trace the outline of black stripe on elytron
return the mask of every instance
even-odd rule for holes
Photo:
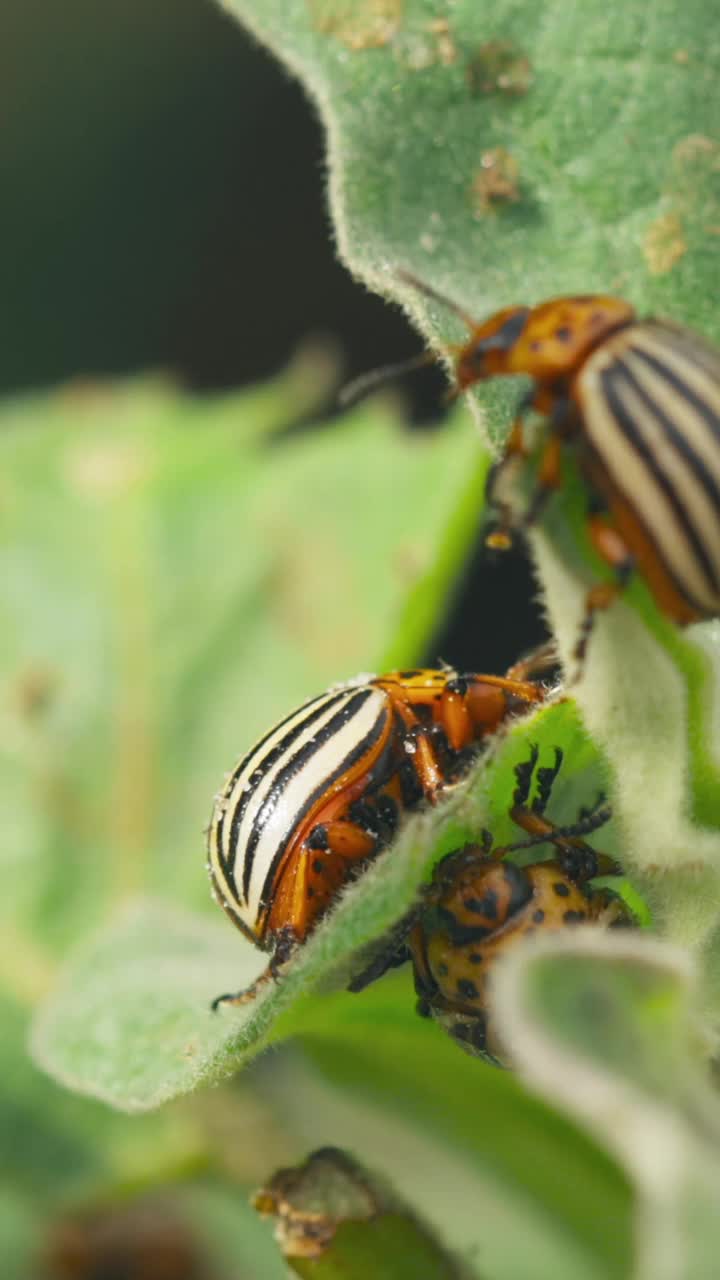
[[[383,734],[390,714],[390,708],[386,706],[377,717],[372,728],[366,735],[347,755],[334,771],[329,774],[307,799],[303,805],[292,828],[278,846],[267,873],[258,904],[258,915],[266,908],[271,892],[277,867],[294,832],[321,795],[360,760],[367,753]],[[251,864],[258,835],[255,830],[251,839],[256,840],[250,855]],[[287,780],[286,775],[277,789],[280,795]],[[343,723],[341,713],[336,718],[335,729]],[[283,773],[287,775],[296,771],[288,767]],[[305,762],[300,760],[298,767]],[[312,748],[318,744],[309,744]],[[298,756],[306,754],[302,751]]]
[[[320,701],[326,706],[327,699],[341,695],[342,689],[336,691],[325,691],[290,711],[281,721],[274,724],[272,728],[249,749],[232,772],[227,784],[228,789],[235,783],[251,758],[262,748],[265,743],[289,721],[304,710],[308,711]]]
[[[714,477],[705,465],[703,459],[664,408],[660,400],[656,399],[639,381],[621,357],[618,363],[623,371],[625,381],[631,385],[634,391],[650,411],[681,458],[686,462],[691,473],[705,493],[720,518],[720,489]],[[717,415],[713,415],[706,402],[701,400],[673,371],[656,358],[650,356],[641,349],[630,346],[629,350],[644,361],[663,380],[682,397],[698,408],[706,422],[711,428],[720,426]],[[697,542],[693,541],[696,551],[699,547],[698,557],[704,565],[716,592],[720,589],[718,575],[698,535]],[[687,513],[690,522],[694,513],[692,507]]]
[[[712,473],[706,468],[702,455],[696,451],[688,437],[684,435],[659,402],[638,381],[630,369],[623,364],[626,376],[643,402],[649,407],[679,454],[685,461],[716,509],[720,514],[720,487]],[[668,385],[700,412],[710,429],[720,429],[720,418],[712,412],[706,402],[701,400],[669,369],[654,358],[649,358],[640,350],[632,348],[633,353],[641,357],[660,377],[664,377]],[[720,449],[720,433],[717,440],[709,439],[710,446],[717,445]]]
[[[324,693],[289,714],[248,751],[229,779],[225,789],[229,793],[247,766],[259,753],[267,742],[288,722],[304,710],[308,713],[288,732],[276,744],[257,764],[249,776],[247,788],[232,811],[228,858],[224,858],[220,846],[228,811],[222,815],[217,825],[217,840],[220,858],[228,876],[233,876],[237,853],[237,839],[239,827],[247,807],[254,793],[255,786],[304,730],[341,699],[345,698],[345,691],[340,689],[335,693]]]
[[[252,778],[258,773],[257,781],[261,781],[267,771],[286,755],[293,743],[310,726],[337,703],[341,703],[340,709],[322,727],[317,736],[313,737],[294,755],[290,756],[284,768],[280,770],[258,812],[252,825],[252,833],[245,847],[243,871],[243,896],[247,904],[254,853],[263,826],[279,797],[280,792],[288,780],[327,739],[353,715],[376,690],[368,685],[349,695],[348,688],[339,688],[336,693],[322,695],[322,704],[283,737],[253,773]],[[253,792],[253,787],[243,797],[233,814],[230,836],[232,866],[233,870],[237,856],[239,827]]]
[[[708,582],[714,582],[714,574],[703,546],[683,504],[668,478],[660,468],[652,451],[640,435],[622,398],[619,385],[627,374],[627,370],[619,362],[600,372],[600,384],[610,410],[627,440],[639,455],[657,486],[666,496],[691,546],[697,560],[704,569]],[[687,587],[677,579],[659,548],[650,528],[646,525],[648,533],[653,540],[667,570],[681,593],[693,603],[697,603],[688,594]],[[643,525],[642,510],[634,499],[634,495],[625,495]],[[605,462],[605,456],[593,442],[599,457]],[[612,469],[608,467],[609,474],[613,475]]]
[[[720,444],[720,415],[707,400],[703,399],[691,385],[683,381],[672,367],[667,365],[643,348],[630,345],[629,349],[633,354],[661,377],[694,408],[716,438],[714,442]],[[697,369],[708,378],[710,372],[703,366],[698,364]],[[720,362],[717,369],[718,381],[718,400],[720,403]],[[685,358],[686,353],[683,349],[680,353]]]
[[[669,347],[679,352],[700,371],[720,381],[720,350],[703,338],[682,326],[662,321],[645,320],[637,326],[642,330],[648,329],[661,341],[665,341]]]

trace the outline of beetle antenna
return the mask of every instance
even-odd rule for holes
[[[342,388],[338,396],[338,405],[346,409],[377,388],[405,374],[416,370],[438,361],[438,355],[429,349],[407,360],[384,366],[360,375]],[[396,273],[397,278],[410,286],[421,294],[432,299],[454,314],[472,331],[478,323],[458,304],[403,268],[399,268]],[[451,387],[446,396],[448,402],[455,400],[461,392],[459,387]],[[448,350],[461,350],[450,344]]]
[[[477,328],[477,320],[455,301],[421,280],[405,269],[399,268],[396,273],[398,278],[423,295],[434,300],[457,316],[466,326],[470,330]]]
[[[338,405],[346,409],[379,387],[398,378],[406,373],[425,367],[437,361],[438,357],[433,351],[427,350],[403,361],[387,365],[364,373],[353,379],[342,388],[338,395]]]

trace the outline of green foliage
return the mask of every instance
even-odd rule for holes
[[[561,938],[546,939],[528,951],[516,951],[500,975],[497,994],[506,1011],[506,1028],[521,1072],[544,1096],[558,1101],[595,1133],[599,1141],[622,1161],[634,1180],[638,1202],[639,1233],[635,1275],[639,1280],[666,1280],[679,1276],[701,1279],[713,1273],[719,1240],[716,1206],[720,1192],[718,1149],[720,1108],[698,1055],[693,1026],[698,1014],[692,996],[691,967],[684,953],[634,938],[610,945],[606,936],[578,932]]]
[[[396,280],[397,267],[412,271],[482,317],[499,307],[565,293],[619,292],[643,309],[666,314],[720,338],[714,287],[720,207],[716,87],[720,61],[720,41],[708,26],[705,0],[662,0],[651,8],[640,2],[609,6],[600,0],[571,5],[555,0],[540,6],[516,0],[487,6],[468,0],[222,0],[302,80],[317,103],[328,132],[331,207],[341,253],[351,269],[378,290],[403,303],[433,341],[459,337],[458,322]],[[517,164],[516,196],[483,205],[476,192],[484,157],[501,147]],[[500,41],[529,63],[530,75],[494,92],[478,92],[478,67],[491,68]]]
[[[254,1199],[258,1211],[277,1220],[276,1234],[291,1274],[318,1280],[364,1280],[369,1274],[380,1280],[415,1280],[419,1274],[429,1280],[470,1280],[464,1265],[445,1250],[440,1240],[386,1183],[338,1148],[327,1147],[316,1150],[301,1165],[278,1170]]]
[[[271,434],[323,391],[323,366],[308,358],[272,387],[232,399],[190,402],[159,383],[84,389],[8,405],[3,416],[4,489],[2,558],[7,622],[3,635],[5,729],[0,777],[5,819],[1,987],[12,1007],[27,1009],[46,998],[33,1032],[38,1057],[62,1082],[121,1105],[145,1107],[190,1086],[207,1060],[224,1062],[233,1022],[209,1015],[209,1000],[258,958],[210,902],[202,831],[222,774],[262,729],[318,686],[378,661],[400,616],[408,636],[406,658],[422,643],[471,531],[485,464],[459,423],[450,433],[417,440],[386,413],[362,409],[335,430],[273,444]],[[90,1177],[78,1184],[62,1179],[63,1203],[124,1181],[111,1156],[123,1121],[107,1137],[97,1118],[110,1114],[78,1100],[67,1128],[68,1152],[53,1135],[63,1093],[3,1059],[4,1102],[13,1079],[29,1093],[20,1113],[39,1138],[17,1147],[28,1152],[28,1186],[57,1183],[56,1165],[89,1163]],[[204,1132],[192,1137],[188,1159],[174,1155],[164,1127],[148,1141],[135,1176],[151,1185],[215,1160]],[[28,1017],[5,1019],[7,1051],[18,1055]]]

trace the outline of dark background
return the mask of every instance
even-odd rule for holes
[[[0,391],[43,387],[77,375],[126,374],[159,367],[173,371],[194,389],[229,388],[267,377],[283,366],[304,336],[330,334],[342,349],[347,376],[416,353],[420,341],[400,313],[356,285],[335,258],[326,203],[322,129],[300,87],[229,18],[204,0],[119,0],[108,5],[92,0],[68,0],[60,6],[31,0],[0,0],[3,37],[0,46]],[[457,598],[425,658],[441,657],[465,669],[500,671],[543,635],[530,576],[519,551],[488,560],[480,535]],[[433,429],[442,415],[442,380],[434,370],[408,378],[406,388],[417,429]]]

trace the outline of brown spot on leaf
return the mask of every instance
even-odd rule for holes
[[[532,82],[532,65],[527,55],[511,41],[503,40],[491,40],[480,46],[467,64],[466,71],[467,81],[472,96],[485,96],[498,93],[517,96],[526,94]]]
[[[382,47],[388,44],[397,33],[402,16],[403,0],[306,0],[311,20],[315,29],[323,34],[332,36],[353,51]]]
[[[708,235],[716,234],[714,229],[720,222],[720,140],[697,132],[681,137],[672,149],[670,167],[662,192],[663,215],[648,230],[644,247],[645,256],[654,274],[661,274],[670,269],[684,251],[691,251],[703,243]]]
[[[437,18],[410,26],[405,26],[393,40],[393,52],[397,61],[412,71],[421,71],[436,65],[447,66],[452,65],[457,59],[457,50],[448,18]]]
[[[517,202],[520,196],[519,185],[519,163],[506,149],[499,147],[484,152],[481,157],[480,166],[473,179],[471,190],[474,217],[483,218],[500,206]]]
[[[687,251],[687,244],[684,236],[683,225],[677,214],[667,213],[659,217],[647,228],[643,242],[643,253],[649,270],[652,275],[663,275],[668,273]]]
[[[58,670],[38,664],[30,665],[19,673],[13,691],[13,701],[20,715],[25,719],[31,720],[41,716],[48,711],[57,692],[61,677]]]

